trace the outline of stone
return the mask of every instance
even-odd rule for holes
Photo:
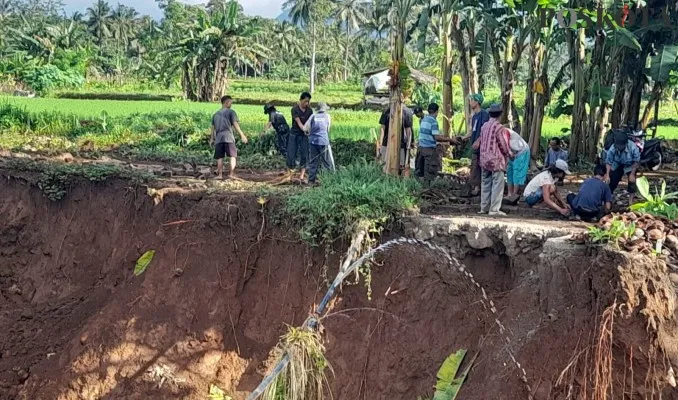
[[[34,311],[30,308],[26,308],[22,311],[21,316],[21,318],[24,319],[32,319],[34,316]]]
[[[494,246],[494,242],[487,234],[485,229],[479,229],[474,231],[470,231],[466,233],[466,237],[470,247],[474,249],[479,250],[490,248]]]
[[[187,163],[184,163],[183,166],[184,170],[192,174],[194,171],[194,169],[192,165]]]
[[[16,295],[20,295],[22,294],[22,290],[15,284],[13,285],[7,289],[8,293]]]
[[[69,153],[65,153],[58,157],[58,159],[66,163],[72,163],[74,160],[74,158],[72,154]]]

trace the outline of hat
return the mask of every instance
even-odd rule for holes
[[[615,132],[613,137],[614,141],[614,146],[620,151],[624,150],[626,147],[628,140],[629,140],[627,132],[623,131],[620,130]]]
[[[482,104],[484,102],[484,98],[482,94],[480,93],[477,93],[469,95],[469,99],[476,101],[478,104]]]
[[[317,104],[316,110],[319,112],[325,112],[329,110],[330,108],[326,103],[322,102],[321,102]]]
[[[556,168],[561,170],[562,171],[567,175],[570,175],[571,173],[567,162],[561,159],[560,159],[556,161],[555,166]]]
[[[488,110],[489,113],[501,113],[502,111],[502,109],[500,105],[498,104],[492,104]]]
[[[264,106],[264,114],[268,114],[276,107],[273,104],[269,103]]]

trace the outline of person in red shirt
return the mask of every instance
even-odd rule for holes
[[[498,105],[494,104],[489,108],[490,120],[482,126],[479,139],[473,145],[473,149],[480,149],[480,153],[479,164],[482,170],[481,201],[481,214],[489,213],[490,216],[505,216],[506,214],[501,211],[501,207],[503,198],[505,181],[505,172],[507,168],[508,160],[513,157],[507,137],[507,129],[500,123],[499,119],[502,113],[502,108]]]

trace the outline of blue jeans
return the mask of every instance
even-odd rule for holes
[[[543,201],[544,197],[543,196],[543,189],[539,188],[537,191],[527,196],[525,199],[526,204],[531,207]]]
[[[304,135],[300,135],[291,133],[289,136],[287,148],[287,167],[290,169],[294,169],[296,166],[297,153],[299,153],[300,168],[305,169],[307,164],[307,160],[309,153],[309,140],[308,136]]]
[[[318,168],[322,162],[323,167],[331,171],[335,171],[335,167],[332,153],[330,145],[318,145],[310,144],[309,147],[310,151],[309,172],[309,182],[311,183],[315,182],[317,176]]]

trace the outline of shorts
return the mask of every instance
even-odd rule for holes
[[[417,154],[416,161],[416,172],[417,176],[426,180],[430,181],[437,177],[442,169],[442,161],[439,153],[437,149],[429,148],[420,148]]]
[[[223,142],[221,143],[217,143],[215,147],[214,159],[222,159],[226,156],[233,158],[237,158],[237,148],[235,143],[227,143]]]
[[[525,151],[520,154],[513,160],[508,163],[507,176],[507,181],[508,185],[515,186],[520,186],[525,185],[527,178],[527,174],[529,169],[530,159],[530,151]]]
[[[539,188],[537,191],[525,197],[525,201],[527,205],[531,207],[543,201],[543,189]]]
[[[405,167],[405,156],[406,154],[405,149],[401,148],[399,152],[399,163],[401,167]],[[387,146],[381,146],[381,160],[386,163],[387,155]]]

